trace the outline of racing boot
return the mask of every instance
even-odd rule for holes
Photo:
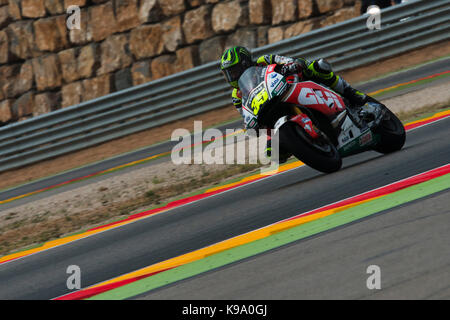
[[[365,104],[368,100],[368,96],[352,87],[343,79],[341,77],[337,77],[336,83],[332,87],[333,90],[340,94],[350,102],[350,107],[351,107],[356,110],[357,110]]]
[[[363,105],[367,102],[368,98],[364,93],[360,92],[352,87],[343,79],[333,72],[330,63],[323,59],[319,59],[310,64],[305,72],[308,77],[313,79],[328,86],[336,92],[348,100],[347,112],[355,124],[363,131],[367,129],[367,124],[360,118],[359,113]]]
[[[358,113],[361,106],[362,106],[367,102],[368,98],[365,94],[357,90],[352,87],[342,78],[334,73],[332,70],[331,64],[327,61],[323,59],[319,59],[310,63],[305,71],[304,71],[308,78],[310,78],[320,83],[324,84],[328,86],[336,92],[341,95],[349,101],[349,108],[353,108],[354,113]]]
[[[343,80],[347,86],[344,89],[343,96],[347,99],[348,99],[352,106],[357,107],[362,107],[367,101],[368,100],[367,95],[355,89],[349,85]]]
[[[349,115],[358,127],[364,132],[367,128],[367,124],[363,119],[362,115],[359,113],[362,111],[362,107],[367,103],[368,99],[367,95],[359,91],[352,87],[342,78],[338,78],[338,84],[333,89],[340,94],[349,101],[348,110]]]

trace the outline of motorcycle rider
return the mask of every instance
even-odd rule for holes
[[[238,85],[238,80],[245,70],[253,66],[259,65],[264,66],[275,64],[279,66],[276,71],[286,76],[298,74],[302,80],[310,80],[329,87],[349,100],[351,108],[363,106],[367,101],[367,96],[363,93],[351,87],[347,82],[332,71],[331,66],[326,60],[322,59],[311,61],[303,58],[295,59],[294,58],[271,54],[261,56],[255,61],[253,60],[250,52],[247,48],[240,46],[236,46],[226,50],[221,57],[221,70],[224,75],[227,82],[233,87],[232,94],[232,103],[242,116],[242,97]],[[279,161],[281,163],[285,162],[291,155],[280,150]],[[269,158],[271,155],[271,149],[270,136],[268,135],[266,154]]]

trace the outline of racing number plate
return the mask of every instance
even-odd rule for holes
[[[264,88],[261,89],[254,97],[251,101],[251,108],[255,116],[258,115],[259,112],[261,107],[268,99],[268,93],[266,89]]]

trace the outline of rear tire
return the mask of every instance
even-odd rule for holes
[[[396,115],[383,105],[386,112],[384,117],[377,128],[374,129],[374,133],[380,136],[380,141],[373,149],[378,152],[385,154],[394,152],[400,150],[403,146],[405,142],[406,138],[406,133],[403,125]]]
[[[342,160],[335,146],[327,139],[323,137],[319,137],[320,141],[313,140],[304,130],[301,126],[293,122],[287,121],[279,130],[280,146],[291,153],[297,158],[309,166],[319,171],[326,173],[331,173],[339,170],[342,165]],[[319,142],[322,146],[322,150],[312,144]]]

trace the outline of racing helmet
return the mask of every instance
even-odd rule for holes
[[[255,64],[252,60],[251,53],[246,47],[237,46],[226,50],[222,56],[221,61],[221,69],[225,77],[227,82],[234,88],[238,88],[238,80],[245,70]]]

